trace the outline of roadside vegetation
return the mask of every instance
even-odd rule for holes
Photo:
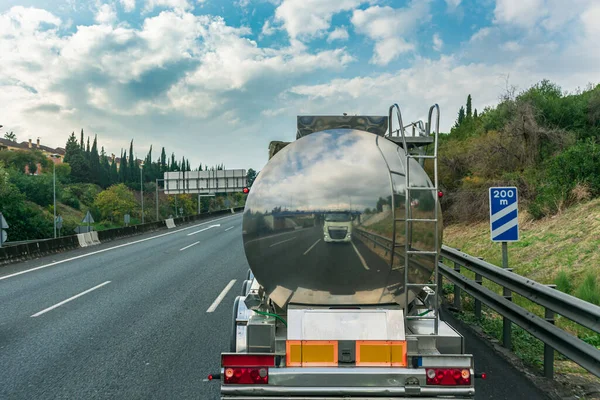
[[[466,111],[462,107],[455,125],[449,134],[440,136],[439,161],[441,186],[445,193],[442,203],[446,223],[477,222],[489,219],[488,198],[488,187],[504,185],[518,187],[521,209],[527,209],[533,218],[538,219],[555,215],[574,205],[600,196],[600,85],[573,93],[565,93],[556,85],[548,81],[543,81],[518,94],[514,89],[508,89],[496,107],[485,108],[481,113],[471,112],[471,95],[467,99]]]
[[[144,209],[145,222],[156,221],[156,179],[161,179],[166,171],[192,171],[189,160],[183,158],[179,162],[173,153],[167,158],[164,147],[157,159],[153,161],[152,146],[143,161],[143,173],[140,178],[141,160],[134,157],[133,141],[130,145],[129,152],[122,150],[120,158],[107,155],[103,148],[98,149],[97,136],[90,147],[90,137],[85,143],[82,130],[79,142],[72,133],[67,141],[64,162],[56,165],[56,186],[57,214],[63,218],[61,235],[71,235],[89,210],[94,220],[94,229],[101,230],[124,226],[124,214],[130,214],[130,224],[141,223],[141,190],[140,179],[143,179]],[[8,241],[34,240],[54,237],[53,214],[54,210],[53,185],[54,166],[52,160],[39,150],[22,151],[0,151],[0,211],[9,224]],[[187,194],[166,196],[159,191],[158,202],[159,219],[172,216],[197,214],[199,208],[197,195]],[[244,204],[246,195],[237,193],[228,195],[201,199],[200,210],[206,212]],[[224,170],[224,165],[210,167],[201,164],[194,170]],[[248,169],[248,187],[252,184],[257,172]]]
[[[496,107],[484,109],[482,113],[471,112],[472,98],[468,96],[466,108],[461,108],[455,125],[449,134],[441,136],[439,164],[445,227],[443,243],[502,266],[501,245],[490,241],[488,190],[490,186],[516,186],[519,191],[520,242],[509,243],[509,265],[514,272],[544,284],[555,284],[556,289],[596,305],[600,305],[600,192],[600,85],[573,93],[565,93],[556,85],[548,81],[544,81],[518,94],[514,89],[507,90]],[[462,309],[458,317],[469,323],[478,324],[485,333],[502,342],[502,317],[483,306],[481,319],[474,318],[474,300],[463,292],[461,297]],[[513,351],[528,365],[541,370],[543,363],[543,344],[513,324]],[[600,335],[562,317],[556,316],[556,325],[600,349]],[[558,372],[588,375],[585,371],[557,353],[555,365]],[[513,302],[544,318],[544,309],[525,298],[513,294]],[[500,294],[503,290],[498,286],[484,279],[484,285]],[[452,285],[444,285],[446,296],[452,301]],[[464,275],[474,279],[474,274],[463,271]]]

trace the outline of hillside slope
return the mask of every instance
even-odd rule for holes
[[[533,221],[526,212],[522,211],[520,217],[520,242],[509,243],[509,265],[519,274],[543,283],[554,283],[559,271],[564,271],[575,287],[581,284],[589,272],[598,275],[598,268],[600,264],[600,198],[592,201],[574,206],[555,216]],[[473,224],[458,224],[447,226],[444,231],[444,244],[457,248],[471,255],[482,257],[487,261],[496,265],[501,265],[501,245],[490,241],[489,222]]]

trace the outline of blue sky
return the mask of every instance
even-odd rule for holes
[[[296,115],[356,113],[383,115],[391,103],[400,103],[406,122],[423,118],[431,104],[439,103],[442,110],[442,130],[447,132],[469,92],[477,109],[492,105],[509,86],[522,90],[547,77],[571,92],[600,81],[600,3],[595,0],[335,0],[202,0],[0,0],[0,123],[17,134],[19,140],[40,138],[43,144],[63,147],[69,133],[83,128],[87,134],[97,134],[108,152],[117,154],[133,139],[140,156],[152,145],[191,159],[192,165],[224,163],[228,168],[261,168],[266,161],[268,141],[294,139]]]

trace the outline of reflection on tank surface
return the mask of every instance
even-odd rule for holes
[[[248,197],[243,219],[243,236],[246,255],[254,275],[272,299],[281,307],[288,303],[346,305],[359,304],[404,303],[404,243],[408,239],[412,249],[433,250],[434,242],[434,224],[423,222],[413,224],[406,235],[404,222],[394,222],[394,206],[396,218],[405,218],[407,213],[415,218],[433,218],[434,194],[431,190],[411,191],[410,207],[406,209],[404,176],[390,175],[389,170],[404,172],[404,157],[399,157],[398,150],[403,151],[394,144],[371,133],[356,130],[340,129],[310,134],[288,145],[273,157],[257,178]],[[428,283],[433,271],[433,257],[422,256],[410,260],[410,281],[416,283]],[[410,167],[411,186],[433,187],[425,172],[416,163]],[[396,251],[392,261],[391,252],[380,246],[375,246],[367,236],[377,237],[389,244],[393,236],[396,223]]]

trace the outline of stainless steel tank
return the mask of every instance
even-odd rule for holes
[[[384,138],[368,132],[348,129],[338,129],[314,133],[296,140],[276,154],[259,174],[248,197],[243,217],[243,241],[248,262],[256,278],[277,305],[284,308],[288,303],[330,305],[360,305],[394,303],[403,304],[405,300],[404,247],[407,239],[411,249],[433,251],[435,234],[441,243],[441,222],[437,233],[432,222],[411,223],[407,236],[404,221],[396,222],[396,246],[393,258],[390,247],[394,228],[394,218],[402,219],[409,215],[415,218],[430,219],[434,218],[435,190],[412,190],[409,209],[405,208],[405,161],[403,149]],[[430,281],[434,268],[433,256],[411,255],[409,261],[409,282],[426,283]],[[426,173],[416,161],[410,160],[410,186],[434,188]]]

